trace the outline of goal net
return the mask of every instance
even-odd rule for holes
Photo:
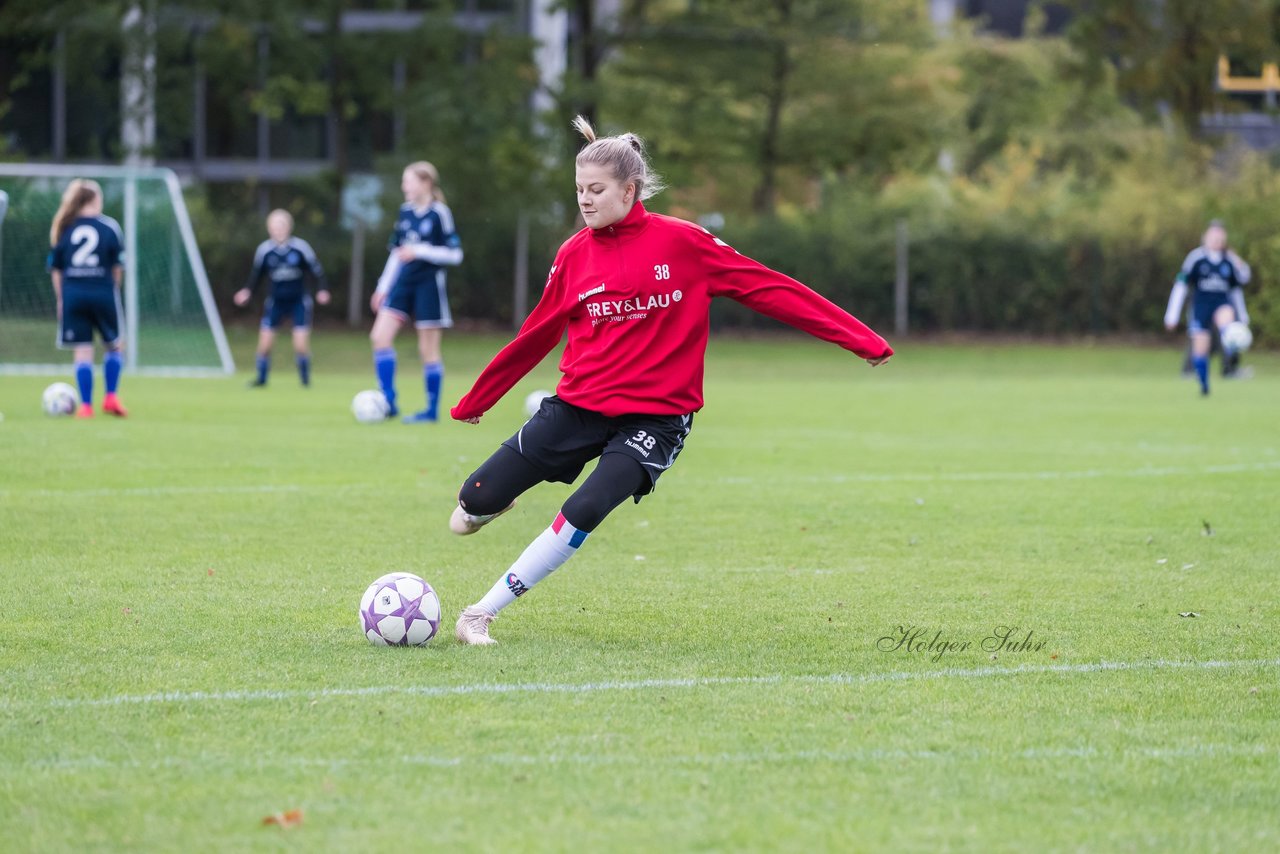
[[[49,230],[64,188],[72,178],[92,178],[103,187],[104,213],[120,222],[125,242],[123,300],[126,368],[136,373],[170,375],[224,375],[235,370],[177,178],[171,169],[0,163],[0,205],[8,209],[0,212],[0,373],[65,373],[71,355],[56,349],[56,304],[46,263],[49,251]]]

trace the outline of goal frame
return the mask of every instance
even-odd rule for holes
[[[179,179],[174,171],[168,168],[89,164],[0,163],[0,177],[57,178],[97,177],[124,180],[124,215],[122,226],[125,242],[124,289],[125,367],[133,374],[163,376],[228,376],[235,372],[234,362],[195,236]],[[219,368],[150,366],[138,367],[139,339],[137,245],[137,182],[141,179],[158,179],[164,182],[191,268],[193,277],[214,341],[221,364]],[[0,374],[60,374],[66,372],[66,364],[0,364]]]

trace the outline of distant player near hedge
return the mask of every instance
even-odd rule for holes
[[[312,247],[304,240],[293,235],[294,219],[288,211],[277,209],[269,214],[266,223],[269,239],[258,245],[247,284],[232,297],[238,307],[248,303],[264,278],[270,279],[271,288],[264,306],[256,357],[256,378],[250,384],[257,387],[266,386],[269,374],[271,353],[277,329],[288,319],[292,326],[292,338],[297,368],[302,385],[309,386],[311,363],[310,336],[313,314],[313,305],[307,279],[314,279],[316,288],[315,301],[326,306],[331,299],[322,267]]]
[[[1171,331],[1177,327],[1188,293],[1192,296],[1188,327],[1192,348],[1192,362],[1203,395],[1209,395],[1208,367],[1213,330],[1221,331],[1234,321],[1247,321],[1242,288],[1251,280],[1251,268],[1233,251],[1228,248],[1227,231],[1220,221],[1213,220],[1205,231],[1202,245],[1188,254],[1172,288],[1164,320],[1165,328]],[[1224,341],[1223,346],[1224,373],[1228,375],[1236,372],[1240,355]]]
[[[406,423],[436,423],[444,371],[441,349],[442,330],[453,325],[447,297],[445,267],[462,264],[463,252],[450,209],[440,188],[438,171],[430,162],[420,161],[408,165],[403,172],[401,188],[406,201],[399,211],[389,246],[389,257],[370,304],[377,315],[370,335],[376,375],[389,406],[388,419],[399,414],[395,384],[396,358],[394,339],[404,325],[412,320],[417,331],[426,397],[426,408],[404,418]]]
[[[101,337],[105,351],[103,365],[105,392],[102,411],[122,418],[127,414],[117,395],[122,368],[123,318],[119,292],[125,258],[122,232],[117,222],[103,213],[103,194],[97,182],[87,179],[73,179],[66,188],[51,226],[48,264],[57,306],[58,328],[57,347],[72,350],[77,384],[81,401],[76,418],[93,417],[93,391],[94,331]]]
[[[492,644],[488,626],[501,610],[568,560],[610,512],[629,497],[637,502],[653,490],[660,475],[674,464],[692,428],[694,413],[703,406],[702,384],[711,299],[722,295],[852,352],[875,367],[894,354],[886,341],[851,315],[802,284],[740,254],[703,229],[683,220],[649,213],[641,202],[661,189],[660,179],[649,171],[641,139],[631,134],[598,138],[590,124],[579,116],[573,124],[588,141],[576,158],[577,201],[586,226],[559,249],[539,303],[512,342],[496,355],[451,413],[455,419],[474,423],[567,336],[557,394],[545,399],[537,413],[463,483],[449,526],[456,534],[470,534],[513,507],[518,496],[540,481],[573,483],[587,463],[598,458],[595,469],[563,505],[552,524],[531,543],[481,600],[462,611],[456,626],[457,639],[466,644]]]

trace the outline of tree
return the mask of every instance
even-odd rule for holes
[[[1269,0],[1067,0],[1074,12],[1067,36],[1083,58],[1079,71],[1090,84],[1100,85],[1111,68],[1117,74],[1119,90],[1150,116],[1166,106],[1189,132],[1197,131],[1202,115],[1223,103],[1214,89],[1215,68],[1219,55],[1253,64],[1280,58],[1275,34],[1280,6]]]
[[[875,181],[899,169],[926,166],[936,157],[943,113],[939,104],[946,83],[926,55],[932,34],[920,8],[887,0],[704,0],[680,3],[636,3],[627,8],[615,44],[615,59],[602,70],[601,113],[606,124],[634,129],[651,138],[664,166],[685,182],[713,187],[708,203],[770,214],[784,201],[799,202],[811,193],[814,181],[830,175],[855,175]]]

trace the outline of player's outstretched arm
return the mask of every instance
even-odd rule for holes
[[[1180,276],[1172,287],[1164,318],[1164,327],[1169,331],[1176,329],[1184,306],[1188,290],[1188,285]]]
[[[562,258],[558,255],[542,297],[513,340],[497,354],[481,373],[470,390],[451,410],[451,418],[473,424],[560,343],[568,322],[569,312],[563,292],[562,277],[556,273],[561,270]]]
[[[805,285],[737,252],[709,234],[704,234],[700,246],[704,267],[710,275],[712,296],[726,296],[768,316],[855,353],[873,367],[884,364],[894,353],[887,341],[849,313]]]

